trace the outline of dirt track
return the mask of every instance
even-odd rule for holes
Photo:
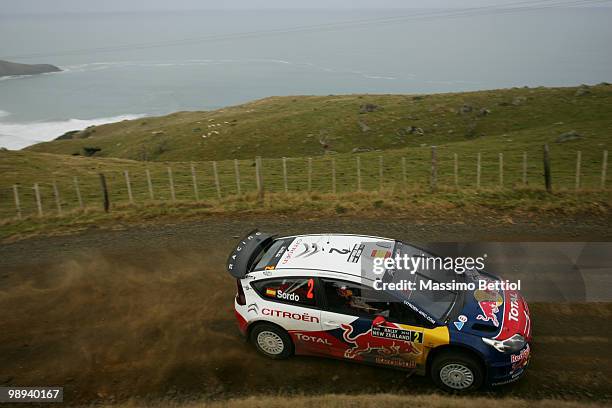
[[[67,402],[119,401],[129,397],[222,396],[254,393],[300,392],[305,394],[324,392],[361,393],[379,391],[404,393],[436,392],[428,379],[417,377],[407,379],[401,372],[321,359],[300,357],[280,362],[260,358],[239,336],[232,315],[233,280],[223,271],[223,262],[236,237],[256,224],[248,220],[224,220],[121,231],[93,231],[76,236],[34,239],[0,246],[0,310],[4,311],[0,320],[0,385],[64,385]],[[514,395],[527,398],[558,396],[563,398],[612,399],[612,356],[610,350],[612,304],[591,303],[573,304],[532,304],[535,337],[533,363],[524,379],[516,385],[499,389],[494,395]],[[412,225],[398,222],[332,220],[324,221],[301,221],[288,226],[281,220],[258,221],[264,229],[281,232],[311,232],[320,231],[367,232],[415,241],[452,240],[605,240],[610,232],[580,226],[534,231],[528,226],[512,226],[477,229],[465,225],[451,226]]]

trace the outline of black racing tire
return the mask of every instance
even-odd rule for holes
[[[455,393],[468,393],[477,390],[483,385],[485,372],[481,363],[474,357],[466,352],[462,352],[457,350],[449,350],[442,352],[434,358],[431,367],[430,374],[435,384],[440,388],[448,392]]]
[[[249,338],[251,342],[260,353],[269,358],[278,360],[285,359],[293,355],[294,347],[291,339],[288,333],[283,329],[275,325],[266,323],[262,323],[257,325],[251,330]]]

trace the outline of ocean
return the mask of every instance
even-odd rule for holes
[[[517,11],[504,10],[461,12],[454,10],[307,10],[219,11],[26,15],[5,15],[0,8],[0,58],[16,62],[53,64],[62,68],[62,72],[33,76],[0,78],[0,146],[17,149],[92,125],[183,110],[209,110],[274,95],[372,93],[433,93],[529,86],[570,86],[612,81],[612,8],[583,7],[536,9]]]

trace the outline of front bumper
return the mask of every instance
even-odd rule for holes
[[[497,386],[512,383],[519,380],[524,374],[529,364],[531,357],[531,347],[529,342],[520,352],[509,356],[502,362],[497,362],[489,364],[488,369],[487,383],[492,386]]]

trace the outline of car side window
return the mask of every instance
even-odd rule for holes
[[[395,323],[405,324],[414,326],[427,327],[431,327],[431,324],[427,323],[422,319],[413,311],[409,307],[398,301],[399,302],[391,302],[390,313],[388,320]]]
[[[372,318],[373,319],[377,316],[389,317],[390,309],[390,303],[382,300],[379,293],[372,288],[354,283],[336,280],[322,279],[323,288],[327,302],[327,311],[349,315]]]
[[[316,306],[315,279],[306,277],[304,278],[291,278],[269,279],[255,282],[251,285],[264,299],[286,303],[312,307]]]

